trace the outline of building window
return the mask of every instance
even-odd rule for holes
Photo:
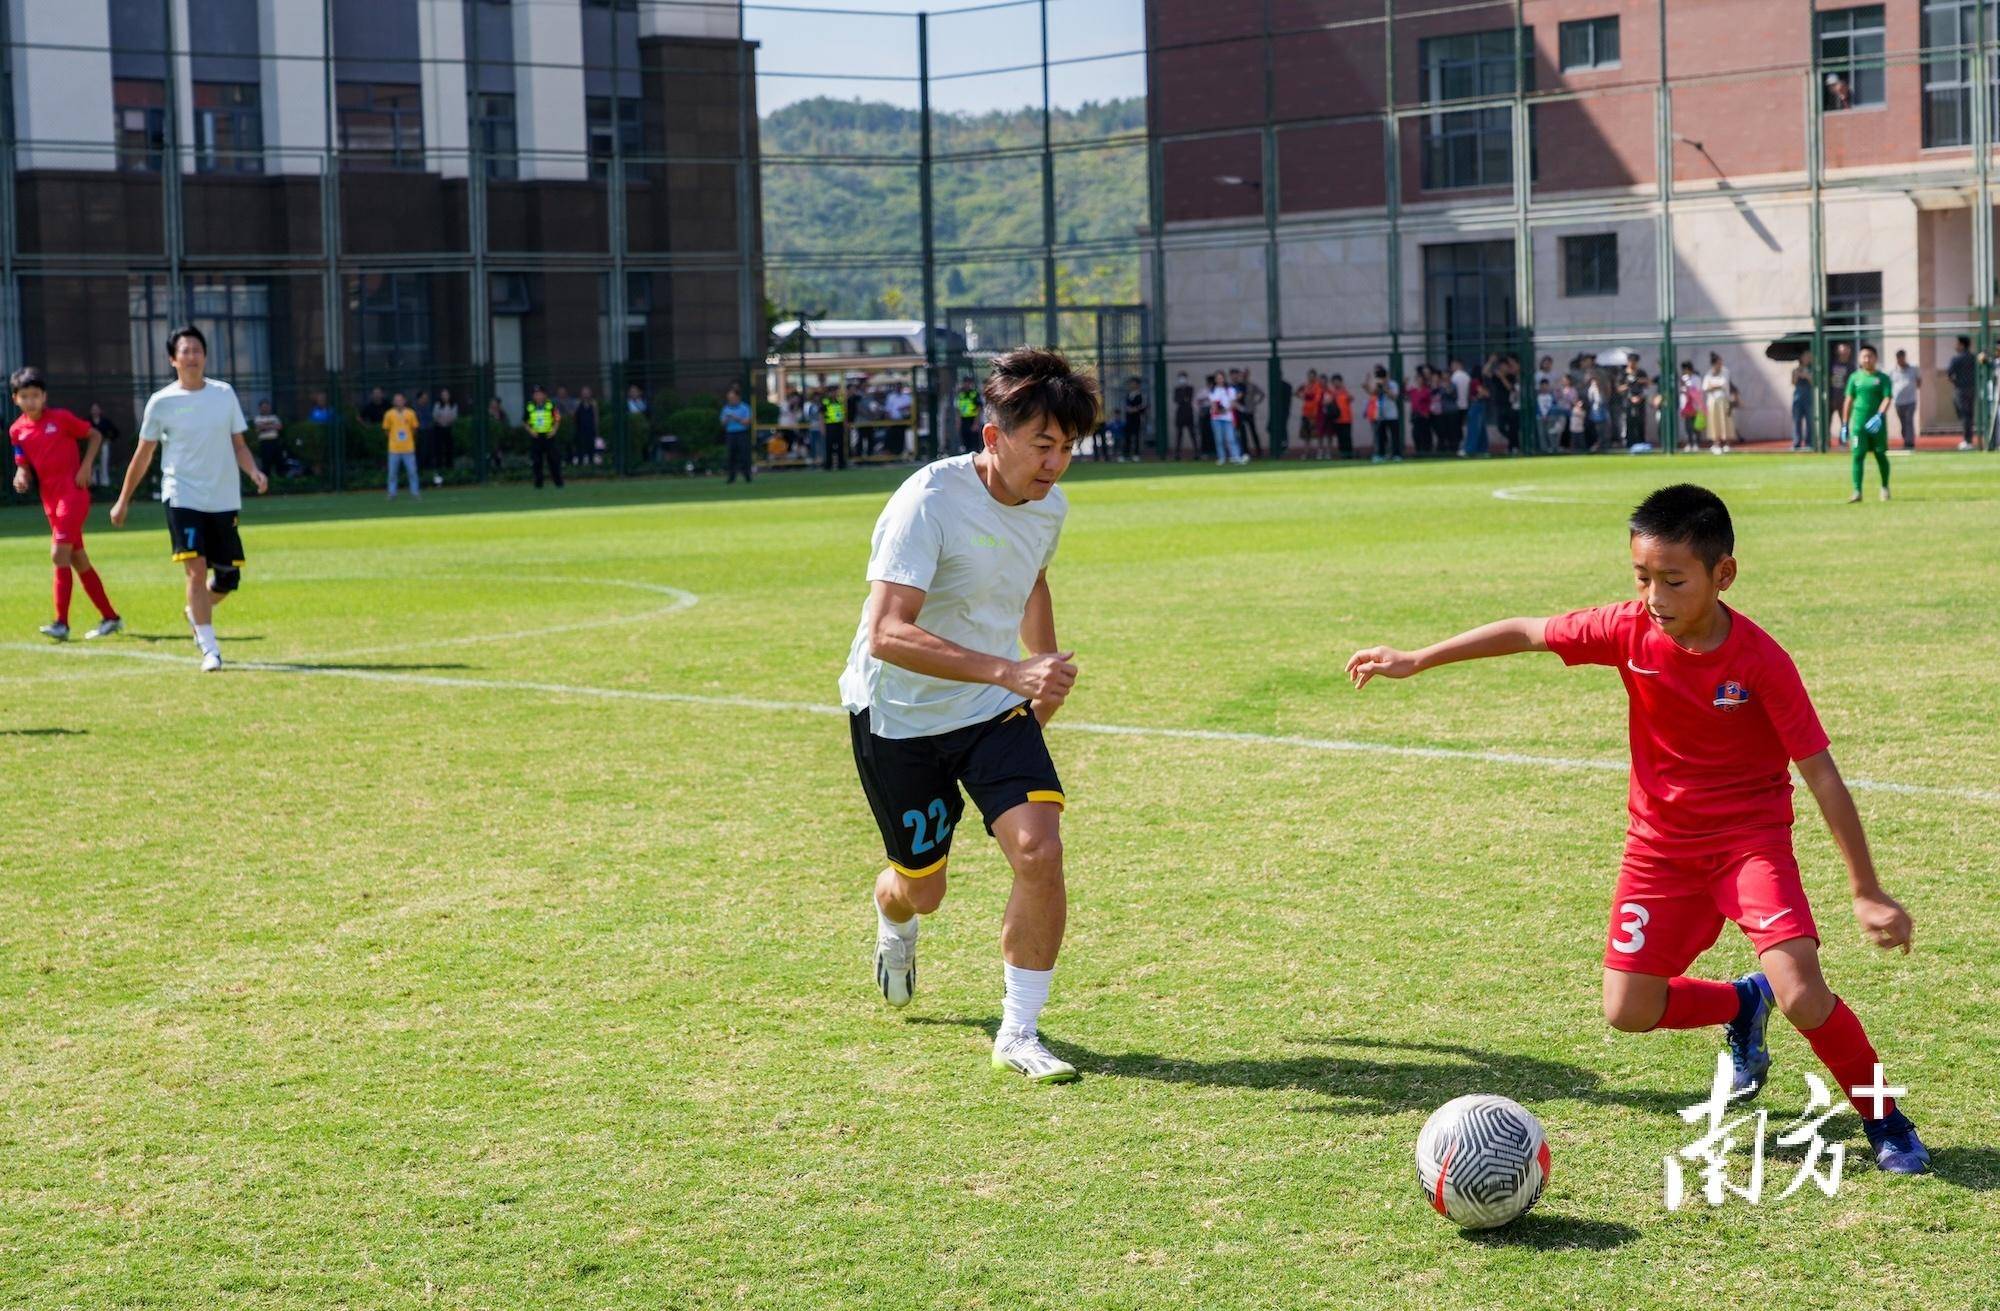
[[[1561,238],[1565,297],[1615,296],[1619,291],[1617,234],[1589,234]]]
[[[1879,333],[1883,312],[1882,273],[1876,272],[1829,274],[1826,280],[1826,331],[1832,339],[1850,341],[1857,349],[1862,342],[1872,342]]]
[[[1516,32],[1511,28],[1425,39],[1420,44],[1421,97],[1426,104],[1515,94],[1516,89],[1532,89],[1532,29],[1520,30],[1520,60],[1516,60]],[[1431,190],[1505,186],[1512,184],[1512,109],[1507,105],[1430,114],[1422,120],[1422,187]]]
[[[347,278],[346,293],[348,314],[352,327],[352,359],[363,377],[373,378],[427,368],[431,357],[431,313],[428,283],[423,275],[404,273],[371,273]]]
[[[338,135],[343,167],[355,169],[421,169],[423,165],[423,133],[420,88],[415,85],[340,82],[337,89]]]
[[[515,97],[511,94],[481,93],[475,99],[476,108],[474,125],[476,148],[482,152],[487,177],[497,179],[513,179],[519,177],[517,130],[515,115]]]
[[[162,167],[166,142],[165,91],[162,81],[134,79],[116,79],[113,84],[115,133],[118,167],[122,171],[159,172]]]
[[[527,273],[491,273],[488,278],[488,309],[490,314],[518,316],[530,314],[534,308],[533,290]]]
[[[1501,241],[1428,245],[1423,248],[1425,301],[1425,351],[1431,359],[1441,362],[1456,358],[1472,364],[1495,352],[1520,350],[1516,309],[1514,243]]]
[[[1822,83],[1822,106],[1825,113],[1885,104],[1885,69],[1883,59],[1885,47],[1884,8],[1877,5],[1818,13],[1819,53]]]
[[[192,86],[195,138],[195,166],[199,173],[263,173],[262,118],[259,87],[253,83],[196,83]]]
[[[614,127],[612,120],[614,98],[607,96],[586,97],[586,109],[590,171],[592,178],[602,179],[608,176],[613,149]],[[617,97],[615,135],[619,151],[626,157],[636,156],[642,149],[642,101],[635,97]]]
[[[1976,43],[1980,0],[1923,0],[1923,144],[1926,148],[1970,146],[1972,140],[1973,84],[1972,46]],[[1995,127],[2000,127],[2000,60],[1989,60],[1989,140]],[[1984,0],[1983,6],[1990,15],[1995,7],[1994,0]]]
[[[1620,67],[1620,37],[1619,18],[1612,16],[1562,23],[1559,27],[1559,52],[1561,69],[1566,72]]]
[[[247,397],[271,387],[272,330],[271,289],[266,280],[202,275],[188,278],[184,287],[184,303],[177,317],[170,303],[171,280],[159,274],[131,278],[129,304],[133,374],[140,387],[149,390],[164,366],[166,342],[178,319],[200,328],[208,342],[208,373],[229,382]]]

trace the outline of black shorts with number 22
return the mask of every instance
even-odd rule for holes
[[[1065,797],[1038,720],[1023,703],[988,721],[934,736],[890,740],[871,733],[867,711],[850,713],[850,728],[858,773],[882,834],[890,865],[908,876],[921,877],[942,869],[964,808],[961,785],[978,806],[989,834],[997,817],[1025,802],[1065,803]]]

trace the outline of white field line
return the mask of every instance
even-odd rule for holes
[[[1282,734],[1060,721],[1055,726],[1063,731],[1132,738],[1242,744],[1331,753],[1358,754],[1536,768],[1621,773],[1628,769],[1624,761],[1505,751],[1406,745]],[[529,680],[466,678],[401,671],[323,667],[282,662],[238,661],[229,669],[317,676],[458,690],[520,692],[562,697],[641,703],[691,705],[837,717],[847,714],[842,707],[800,701],[580,685]],[[2000,804],[2000,791],[1853,778],[1847,781],[1854,790]],[[43,653],[90,660],[123,659],[193,667],[193,658],[148,651],[110,650],[71,650],[51,645],[9,643],[0,649]]]
[[[672,586],[628,580],[561,577],[510,576],[509,582],[531,581],[555,584],[615,587],[667,596],[670,603],[654,608],[553,625],[349,649],[298,658],[302,661],[322,662],[385,654],[400,654],[415,650],[537,638],[639,623],[689,609],[700,602],[697,594]],[[23,682],[65,682],[82,678],[114,676],[112,671],[79,672],[54,675],[0,676],[0,684]],[[283,581],[354,581],[356,576],[292,577]],[[83,654],[137,654],[84,646]],[[28,650],[33,644],[0,644],[0,649]],[[142,666],[118,673],[143,673]],[[276,661],[267,664],[283,665],[288,662]]]

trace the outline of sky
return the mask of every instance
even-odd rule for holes
[[[886,102],[913,109],[918,102],[917,12],[929,10],[932,109],[942,112],[1010,109],[1041,102],[1039,0],[1015,4],[966,5],[960,0],[778,0],[769,6],[745,5],[745,33],[759,44],[759,112],[766,114],[798,100],[819,96]],[[1059,107],[1142,94],[1145,90],[1143,0],[1049,0],[1050,98]]]

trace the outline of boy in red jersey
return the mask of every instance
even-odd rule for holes
[[[15,370],[10,379],[10,393],[21,414],[8,430],[16,468],[13,485],[17,493],[26,494],[32,480],[39,483],[43,507],[51,527],[55,620],[38,631],[59,642],[69,639],[68,615],[74,582],[79,578],[102,619],[85,637],[103,637],[119,631],[123,625],[85,551],[82,532],[91,502],[88,473],[102,442],[102,433],[67,410],[47,407],[44,376],[32,365]],[[87,438],[87,450],[80,453],[77,442]]]
[[[1604,959],[1604,1014],[1622,1031],[1726,1025],[1736,1093],[1749,1096],[1761,1088],[1771,1063],[1763,1032],[1773,1003],[1802,1033],[1860,1114],[1879,1169],[1896,1173],[1925,1173],[1930,1155],[1893,1099],[1858,1096],[1853,1090],[1874,1084],[1878,1058],[1858,1020],[1820,974],[1817,931],[1793,852],[1790,762],[1796,762],[1848,866],[1854,909],[1866,937],[1880,948],[1910,950],[1912,919],[1880,886],[1856,809],[1828,749],[1829,742],[1790,656],[1767,633],[1719,601],[1736,576],[1733,530],[1724,502],[1705,488],[1684,484],[1656,490],[1630,516],[1630,546],[1639,599],[1548,618],[1499,620],[1411,654],[1381,645],[1356,652],[1346,668],[1357,689],[1374,677],[1404,678],[1449,662],[1530,651],[1553,651],[1567,663],[1618,667],[1629,698],[1630,822]],[[1762,970],[1731,982],[1687,977],[1684,971],[1716,940],[1725,918],[1737,922],[1757,952]]]

